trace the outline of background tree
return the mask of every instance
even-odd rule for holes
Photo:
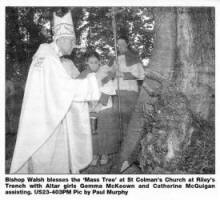
[[[214,35],[215,29],[214,8],[154,8],[155,22],[155,39],[154,48],[151,59],[137,105],[130,123],[127,137],[124,141],[122,148],[120,157],[121,161],[120,166],[124,160],[130,160],[131,163],[137,161],[143,172],[148,173],[215,173],[215,139],[214,118],[215,88],[214,81],[215,67],[214,62],[215,48],[214,43],[215,39]],[[125,173],[135,173],[131,169]]]
[[[117,20],[117,32],[128,36],[132,48],[137,50],[143,63],[151,58],[149,65],[145,66],[147,72],[137,105],[132,117],[128,132],[128,136],[123,143],[120,156],[120,161],[127,159],[141,167],[141,172],[148,173],[214,173],[215,153],[215,132],[214,127],[215,105],[215,67],[214,63],[215,39],[215,17],[214,8],[170,8],[120,7],[116,16]],[[114,56],[113,35],[109,7],[61,7],[6,7],[6,98],[6,109],[7,129],[6,142],[7,146],[6,157],[6,165],[9,166],[15,140],[23,93],[23,89],[32,57],[41,43],[52,41],[52,13],[62,16],[70,9],[72,13],[77,39],[77,44],[94,49],[100,53],[103,64],[108,62]],[[81,72],[84,68],[84,57],[85,49],[75,49],[70,57],[74,62]]]

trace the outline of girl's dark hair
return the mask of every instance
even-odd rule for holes
[[[90,60],[89,59],[89,58],[94,57],[98,59],[100,62],[100,55],[95,51],[90,51],[86,53],[86,61]]]
[[[129,45],[129,41],[128,37],[124,36],[119,36],[118,39],[119,41],[120,39],[125,41],[127,44],[128,45]]]
[[[131,49],[131,48],[128,36],[123,35],[119,35],[119,36],[117,41],[121,39],[122,40],[124,40],[127,44],[128,49],[132,50]]]

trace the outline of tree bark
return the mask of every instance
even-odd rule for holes
[[[156,111],[154,109],[162,90],[172,84],[174,89],[171,96],[177,109],[179,103],[182,107],[182,118],[179,122],[182,127],[178,129],[171,128],[165,139],[167,154],[162,158],[158,157],[156,162],[163,167],[167,166],[166,162],[176,158],[181,155],[181,147],[187,148],[191,142],[191,138],[194,129],[191,127],[191,117],[190,112],[202,119],[214,122],[214,111],[215,95],[214,91],[215,87],[214,44],[214,8],[154,8],[155,19],[155,37],[154,48],[150,63],[146,71],[146,77],[143,84],[138,101],[130,122],[127,135],[123,142],[120,157],[120,166],[123,161],[128,160],[133,163],[141,153],[142,159],[149,160],[155,157],[156,152],[150,152],[149,148],[153,140],[159,142],[155,146],[162,145],[160,139],[161,135],[165,134],[163,130],[158,131],[159,137],[155,139],[156,135],[147,133],[150,126],[152,131],[155,125],[147,118]],[[137,150],[145,150],[149,153],[148,158]],[[174,169],[178,164],[177,160],[174,164]],[[169,91],[166,94],[169,99]],[[178,127],[178,120],[175,122]],[[183,103],[181,99],[184,99]]]
[[[212,119],[214,122],[214,116],[211,110],[213,102],[215,84],[215,69],[214,60],[215,62],[214,54],[214,38],[214,9],[210,8],[179,8],[177,18],[177,55],[176,60],[174,80],[177,84],[181,91],[188,97],[192,111],[196,113],[204,119],[209,120],[212,114]]]
[[[143,130],[145,122],[144,112],[152,112],[152,104],[157,100],[149,95],[149,90],[154,91],[154,92],[159,89],[161,85],[161,81],[171,79],[172,72],[175,60],[176,36],[176,8],[154,8],[155,22],[155,37],[154,48],[149,66],[147,70],[149,77],[153,71],[158,79],[159,80],[154,80],[151,78],[146,77],[144,81],[136,107],[131,119],[128,129],[127,137],[124,140],[122,144],[121,154],[120,157],[121,163],[126,160],[129,160],[131,163],[135,159],[137,154],[133,151],[138,147],[140,139],[143,137]],[[146,88],[149,88],[147,92]]]

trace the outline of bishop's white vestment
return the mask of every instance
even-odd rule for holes
[[[80,80],[72,79],[66,72],[59,58],[59,50],[55,43],[49,44],[41,44],[33,58],[28,75],[22,107],[16,144],[11,166],[10,173],[21,173],[48,174],[79,173],[80,170],[88,166],[92,159],[92,147],[90,125],[89,120],[88,101],[99,100],[100,94],[95,74],[89,74],[87,78]]]

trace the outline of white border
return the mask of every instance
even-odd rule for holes
[[[41,0],[31,0],[33,1],[27,0],[2,0],[2,5],[7,6],[57,6],[149,6],[147,7],[156,6],[215,6],[219,4],[219,0],[189,0],[191,1],[185,0],[134,0],[136,1],[128,0],[119,0],[121,1],[115,0],[110,0],[106,1],[100,0],[91,1],[87,0],[79,0],[81,1],[75,0],[64,0],[60,1],[56,0],[49,0],[45,1]]]
[[[194,199],[205,200],[209,199],[216,200],[220,197],[219,186],[220,188],[219,181],[220,180],[219,173],[220,168],[219,153],[219,124],[220,126],[219,112],[218,108],[220,107],[219,94],[219,87],[217,87],[220,83],[218,66],[220,66],[219,56],[218,55],[220,51],[219,47],[220,43],[219,37],[220,33],[220,4],[219,0],[192,0],[188,1],[178,0],[119,0],[114,1],[110,0],[106,1],[100,0],[93,1],[85,0],[76,1],[72,0],[61,1],[55,0],[48,1],[42,0],[1,0],[0,5],[0,41],[1,39],[0,48],[0,117],[0,134],[1,132],[0,144],[0,199],[46,199],[50,198],[57,199],[94,199],[132,199],[136,199],[171,200],[187,200]],[[217,181],[216,185],[217,189],[213,190],[190,190],[184,189],[180,190],[174,189],[159,189],[149,190],[139,189],[135,191],[129,191],[129,196],[86,196],[59,196],[59,195],[50,197],[46,196],[33,196],[29,197],[23,196],[7,196],[1,195],[4,193],[5,161],[5,148],[4,125],[5,101],[4,97],[5,79],[5,6],[51,6],[56,6],[147,6],[145,7],[157,6],[211,6],[215,7],[216,19],[216,39],[215,43],[216,51],[216,173],[215,177]],[[192,175],[187,175],[184,177],[189,177]],[[111,177],[116,175],[107,175]],[[177,177],[180,175],[176,175],[172,177]],[[154,175],[146,175],[150,177]],[[83,175],[77,175],[81,177]]]

